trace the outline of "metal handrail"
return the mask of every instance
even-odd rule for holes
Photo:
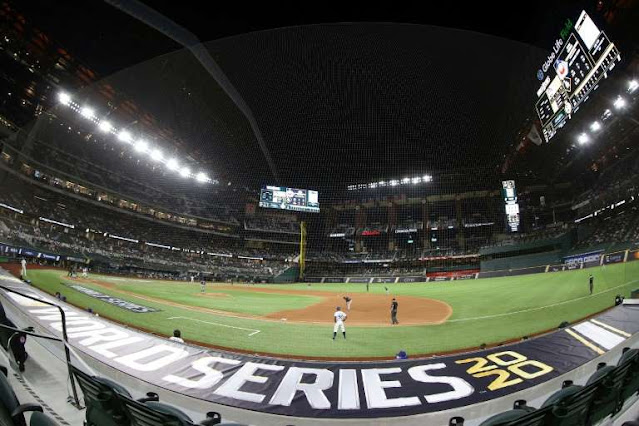
[[[64,310],[57,304],[16,291],[3,285],[0,285],[0,289],[1,289],[7,292],[14,293],[26,298],[49,305],[58,309],[61,315],[62,331],[62,340],[55,338],[49,338],[52,340],[63,341],[64,343],[65,356],[67,365],[69,379],[71,383],[72,392],[75,406],[80,407],[80,404],[75,384],[75,380],[71,372],[70,366],[71,364],[70,352],[68,344],[68,340],[66,324],[66,316]],[[43,337],[48,338],[47,336],[35,336],[38,337]],[[21,332],[26,332],[23,330],[17,330]]]

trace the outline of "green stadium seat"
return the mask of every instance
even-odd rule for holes
[[[523,400],[516,401],[512,410],[500,413],[482,422],[480,426],[539,426],[544,425],[547,418],[552,408],[551,406],[538,410],[532,407],[527,406]]]
[[[42,411],[42,407],[36,404],[29,403],[21,405],[6,376],[7,372],[6,368],[2,367],[0,370],[0,405],[2,408],[0,411],[5,421],[2,425],[13,426],[26,426],[26,422],[24,417],[24,413],[29,411],[33,412]]]
[[[119,395],[131,421],[131,426],[162,426],[166,425],[177,426],[193,426],[195,424],[185,413],[173,406],[155,401],[151,401],[144,403],[122,395]],[[221,416],[217,413],[207,413],[207,419],[201,422],[200,425],[207,426],[216,425],[221,422]]]
[[[596,386],[597,388],[590,411],[588,424],[595,424],[604,419],[616,413],[619,403],[619,396],[622,385],[628,372],[630,366],[626,365],[618,367],[607,366],[603,363],[594,374],[587,381],[586,386]]]
[[[597,386],[580,386],[572,385],[571,382],[565,382],[564,388],[549,397],[542,406],[542,408],[552,407],[550,411],[550,417],[544,424],[555,426],[583,426],[587,424],[590,408],[595,396],[597,390]]]
[[[625,348],[623,353],[618,363],[619,368],[623,365],[628,365],[628,371],[622,384],[620,391],[620,406],[617,408],[620,409],[624,402],[639,392],[639,349],[631,349]]]
[[[86,422],[87,426],[128,426],[130,423],[128,418],[119,398],[117,397],[120,392],[127,396],[131,395],[123,388],[116,383],[117,387],[111,387],[111,380],[91,376],[71,365],[70,368],[80,387],[84,396],[84,401],[86,408]]]

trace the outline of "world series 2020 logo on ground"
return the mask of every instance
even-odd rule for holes
[[[531,360],[519,353],[514,351],[503,351],[496,353],[490,354],[485,357],[476,357],[458,360],[455,361],[456,364],[473,364],[466,371],[475,378],[479,378],[495,376],[493,380],[486,386],[489,391],[493,391],[515,385],[523,382],[526,380],[531,380],[549,373],[554,370],[551,366],[535,360]]]

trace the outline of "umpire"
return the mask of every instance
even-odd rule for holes
[[[398,302],[394,297],[392,300],[390,312],[391,314],[391,323],[394,325],[399,323],[397,319]]]

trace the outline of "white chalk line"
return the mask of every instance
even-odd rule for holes
[[[630,285],[639,281],[638,279],[626,283],[591,295],[583,296],[578,298],[560,302],[554,304],[512,312],[479,317],[465,318],[455,319],[446,321],[446,323],[455,322],[459,322],[476,320],[496,318],[500,317],[509,316],[517,314],[537,311],[553,307],[575,302],[581,300],[590,298],[593,296],[609,292],[617,289],[623,287]]]
[[[224,324],[206,321],[192,318],[178,316],[176,317],[170,317],[168,318],[169,320],[174,319],[182,319],[199,322],[222,327],[237,329],[248,331],[249,331],[253,332],[248,334],[248,337],[250,337],[261,332],[261,330],[232,326]]]

